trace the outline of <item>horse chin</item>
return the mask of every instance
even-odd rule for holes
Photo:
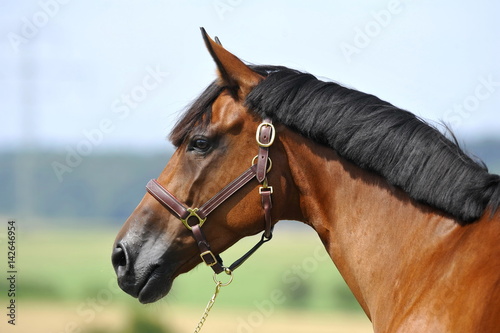
[[[186,272],[195,267],[199,263],[195,260],[188,260],[188,261],[176,269],[174,269],[170,266],[153,266],[148,273],[144,274],[148,277],[145,280],[144,284],[136,296],[141,304],[146,304],[156,302],[167,295],[171,289],[174,280],[178,275]]]
[[[140,303],[144,304],[156,302],[168,294],[172,286],[173,281],[173,277],[167,276],[161,273],[160,269],[156,268],[151,272],[149,277],[144,285],[139,292],[137,296]]]

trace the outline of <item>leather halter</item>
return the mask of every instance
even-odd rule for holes
[[[275,137],[275,130],[270,119],[266,119],[257,127],[256,140],[259,146],[259,152],[252,162],[252,166],[230,183],[204,204],[198,208],[188,208],[183,204],[171,193],[166,189],[155,179],[149,181],[146,187],[147,191],[166,208],[170,210],[176,217],[180,219],[187,229],[191,230],[199,249],[201,259],[218,274],[224,271],[229,273],[241,265],[247,259],[264,243],[268,241],[272,238],[272,229],[271,210],[272,206],[271,195],[273,191],[272,187],[267,185],[267,173],[271,170],[272,163],[269,157],[269,147],[273,144]],[[201,228],[207,219],[208,215],[245,185],[250,182],[253,178],[257,178],[258,182],[262,184],[259,190],[265,217],[265,229],[260,241],[239,259],[228,267],[223,266],[223,262],[219,255],[213,253],[210,246],[203,233]],[[190,224],[190,220],[194,220],[194,223]]]

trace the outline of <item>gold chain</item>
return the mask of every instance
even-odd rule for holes
[[[214,293],[212,297],[209,301],[201,318],[197,326],[194,331],[194,333],[196,333],[200,332],[203,325],[207,318],[210,311],[214,304],[221,287],[221,282],[216,283],[216,288]]]
[[[224,272],[230,276],[230,277],[229,281],[224,283],[221,281],[217,280],[216,275],[215,273],[214,276],[214,280],[216,284],[215,292],[209,301],[201,318],[197,326],[194,331],[194,333],[199,333],[201,330],[209,314],[209,313],[213,306],[215,302],[216,298],[220,291],[221,287],[229,285],[232,281],[233,278],[231,270],[230,271],[227,267]]]

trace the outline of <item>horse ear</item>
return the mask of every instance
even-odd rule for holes
[[[234,97],[240,98],[244,98],[264,77],[255,72],[238,58],[209,37],[204,28],[200,28],[207,48],[212,57],[217,65],[219,77],[223,86],[227,87]]]

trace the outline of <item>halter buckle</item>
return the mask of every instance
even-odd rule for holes
[[[273,194],[273,187],[268,185],[267,177],[266,177],[263,182],[261,187],[259,187],[259,194],[262,194],[264,192],[270,192],[270,194]]]
[[[198,219],[199,223],[198,223],[200,227],[203,225],[207,218],[202,218],[197,214],[198,208],[187,208],[187,210],[189,213],[189,215],[185,218],[180,218],[181,221],[187,229],[192,230],[192,226],[190,225],[189,225],[188,221],[191,217],[195,217]]]
[[[259,146],[262,147],[266,148],[271,146],[273,143],[275,139],[275,129],[272,123],[266,122],[262,122],[258,127],[256,133],[256,140]],[[271,135],[270,139],[268,143],[264,143],[260,141],[260,137],[261,131],[264,126],[272,127],[271,128]]]
[[[212,251],[209,250],[201,253],[200,256],[203,261],[207,266],[211,267],[213,266],[218,262],[215,256]]]

